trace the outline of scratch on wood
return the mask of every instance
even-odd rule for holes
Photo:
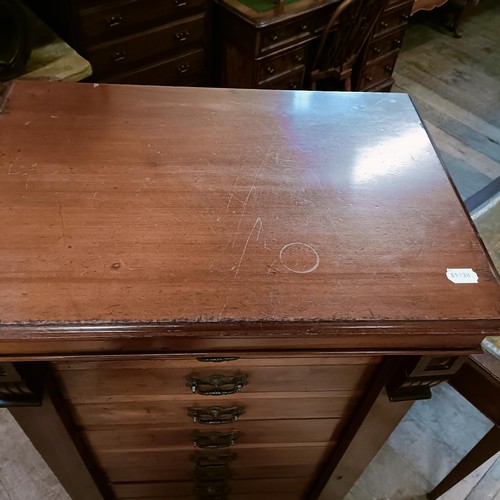
[[[67,242],[66,238],[65,229],[64,220],[62,212],[62,206],[59,202],[58,207],[59,205],[59,213],[61,224],[62,233],[62,237],[65,243]]]
[[[218,316],[219,320],[220,319],[224,311],[227,306],[228,301],[227,298]]]
[[[245,254],[246,252],[247,247],[257,225],[259,225],[259,227],[256,240],[258,241],[261,232],[263,227],[262,221],[260,215],[256,220],[247,238],[240,258],[235,271],[235,277],[236,277],[238,273]]]

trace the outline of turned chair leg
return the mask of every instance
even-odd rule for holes
[[[464,20],[468,18],[474,9],[479,4],[479,0],[465,0],[465,4],[461,10],[455,18],[453,27],[454,33],[457,38],[459,38],[463,35],[462,26]]]
[[[456,466],[426,497],[430,500],[435,500],[476,469],[499,451],[500,451],[500,427],[494,426],[480,441]]]

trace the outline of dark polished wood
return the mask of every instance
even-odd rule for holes
[[[308,77],[312,70],[317,48],[328,20],[341,2],[337,0],[300,0],[289,3],[278,4],[264,11],[255,10],[238,0],[216,0],[215,11],[215,40],[216,44],[218,83],[227,87],[298,89],[309,88],[311,83]],[[389,91],[393,83],[392,74],[413,0],[389,0],[370,37],[355,62],[351,88],[355,90]],[[286,61],[279,65],[275,61]]]
[[[84,459],[52,460],[51,465],[69,491],[76,491],[83,465],[97,482],[122,492],[121,483],[163,483],[167,473],[180,491],[197,487],[197,473],[229,485],[234,480],[303,478],[304,498],[314,499],[338,467],[349,470],[337,491],[346,491],[411,402],[389,403],[384,387],[400,388],[420,377],[428,385],[453,373],[452,359],[477,351],[483,336],[498,333],[500,304],[497,277],[407,95],[146,87],[17,81],[6,91],[1,115],[0,197],[2,222],[0,287],[0,350],[3,362],[44,364],[55,381],[54,394],[46,395],[59,411],[52,412],[54,435],[48,438],[36,423],[40,408],[25,409],[28,434],[44,454],[59,432],[74,440]],[[194,432],[226,432],[242,433],[228,447],[200,450],[192,438]],[[446,276],[447,268],[472,268],[480,278],[477,284],[455,285]],[[404,376],[382,369],[392,363],[411,368]],[[379,438],[369,442],[362,436],[380,425]],[[165,442],[175,428],[186,442]],[[291,421],[304,420],[301,432],[295,432]],[[357,460],[362,441],[366,460]]]
[[[31,0],[25,1],[62,37],[76,50],[90,62],[93,74],[87,81],[153,85],[185,85],[194,86],[207,85],[210,79],[211,35],[212,27],[211,4],[208,0]]]

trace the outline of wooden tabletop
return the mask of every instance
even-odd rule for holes
[[[465,331],[481,336],[499,331],[500,291],[492,267],[407,95],[401,94],[342,93],[147,87],[17,81],[10,87],[0,113],[0,264],[0,321],[2,325],[151,323],[188,325],[232,322],[262,326],[274,323],[321,325],[403,325],[408,331],[432,321],[441,333]],[[472,269],[478,276],[478,284],[455,284],[447,276],[447,268]]]

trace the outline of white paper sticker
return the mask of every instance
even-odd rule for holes
[[[460,269],[456,268],[452,269],[448,268],[446,274],[447,278],[454,283],[461,284],[478,283],[478,275],[471,269]]]

